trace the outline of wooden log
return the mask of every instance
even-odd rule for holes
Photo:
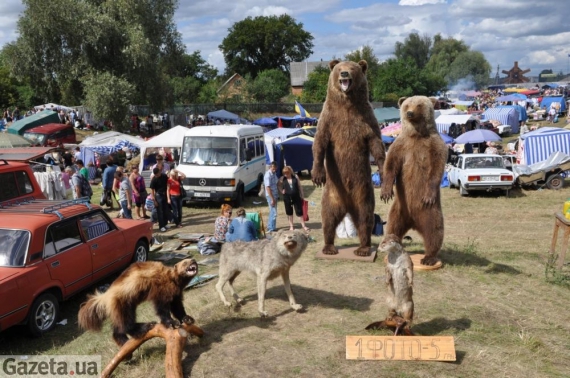
[[[122,361],[131,357],[133,352],[150,339],[156,337],[160,337],[164,339],[166,344],[165,361],[165,374],[167,378],[179,378],[183,377],[182,364],[181,362],[183,350],[189,335],[201,337],[205,334],[201,328],[193,324],[182,323],[179,329],[168,328],[161,323],[157,323],[142,337],[137,339],[133,338],[129,339],[120,349],[105,368],[100,376],[103,378],[108,378]]]

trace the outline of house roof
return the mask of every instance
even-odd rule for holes
[[[308,75],[316,68],[320,66],[327,66],[328,62],[318,61],[314,62],[290,62],[290,72],[291,86],[303,86],[304,82],[308,79]]]

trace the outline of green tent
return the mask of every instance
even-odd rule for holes
[[[12,123],[7,129],[9,133],[23,135],[25,131],[38,126],[44,125],[50,123],[61,123],[57,113],[53,111],[49,110],[44,110],[33,115],[25,117],[22,119]]]
[[[396,108],[390,107],[386,108],[378,108],[374,109],[374,113],[379,123],[386,122],[400,121],[400,110]]]

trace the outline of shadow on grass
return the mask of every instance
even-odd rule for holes
[[[266,329],[274,325],[277,318],[294,311],[289,306],[288,300],[282,285],[267,289],[265,299],[281,299],[283,306],[283,311],[263,319],[257,316],[250,318],[238,318],[230,317],[211,322],[201,326],[205,333],[204,337],[200,341],[198,345],[194,345],[186,346],[185,350],[187,353],[183,361],[185,374],[189,375],[194,364],[202,354],[210,350],[212,346],[220,343],[227,334],[251,327]],[[296,285],[292,285],[292,290],[298,302],[303,305],[305,311],[310,312],[312,306],[318,306],[339,309],[343,309],[350,308],[356,311],[365,311],[369,310],[373,300],[369,298],[343,295],[321,290],[313,289]],[[244,297],[244,302],[243,306],[253,306],[257,307],[257,294],[253,294]]]
[[[446,247],[439,252],[439,257],[443,262],[444,264],[454,266],[473,266],[485,268],[485,273],[503,273],[517,275],[523,272],[508,265],[495,263],[486,258],[479,256],[473,252],[466,252],[460,251],[452,247]]]

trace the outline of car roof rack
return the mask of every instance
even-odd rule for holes
[[[55,214],[61,219],[65,217],[57,210],[68,207],[80,204],[84,204],[90,211],[92,208],[89,197],[84,197],[71,200],[36,200],[32,197],[25,198],[12,201],[8,201],[0,203],[0,210],[9,210],[10,212],[27,213],[32,213]]]

